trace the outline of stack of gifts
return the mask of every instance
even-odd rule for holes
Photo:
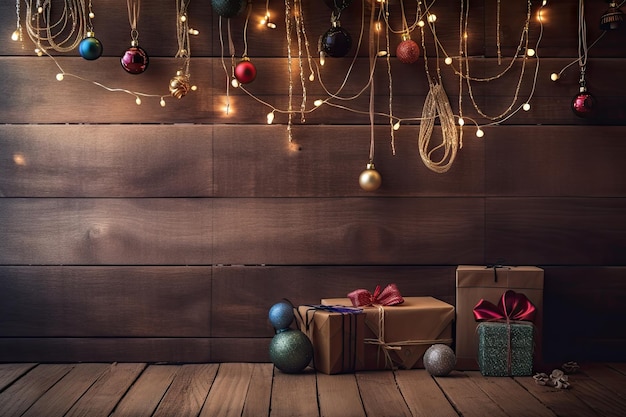
[[[300,327],[311,339],[314,349],[314,365],[317,370],[326,373],[338,373],[362,370],[372,370],[401,368],[406,369],[420,367],[423,354],[431,345],[439,343],[450,345],[452,341],[452,324],[454,317],[454,307],[432,297],[402,297],[395,284],[391,284],[382,290],[378,286],[373,294],[366,290],[357,290],[350,293],[347,298],[331,298],[321,300],[321,305],[330,308],[325,310],[308,306],[300,306],[299,311],[302,318]],[[358,313],[331,310],[345,307],[360,309]]]
[[[463,370],[472,370],[479,369],[486,375],[532,375],[533,364],[541,362],[541,341],[543,286],[544,274],[541,268],[530,266],[477,266],[461,265],[457,269],[456,309],[457,313],[455,342],[456,346],[457,368]],[[523,305],[529,309],[517,316]],[[487,301],[500,300],[498,307]],[[496,350],[501,358],[495,360]],[[477,327],[476,319],[482,322]],[[492,305],[485,310],[485,305]]]

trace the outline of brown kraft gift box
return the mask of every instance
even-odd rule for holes
[[[298,307],[299,317],[298,323],[301,331],[307,335],[312,343],[314,351],[314,358],[313,363],[316,370],[328,374],[333,374],[351,372],[363,370],[363,364],[364,346],[363,342],[364,334],[364,323],[365,315],[361,313],[342,313],[319,309],[304,305]]]
[[[457,364],[457,370],[478,370],[478,338],[476,330],[477,326],[472,310],[481,299],[489,300],[496,305],[506,290],[510,289],[523,294],[532,302],[536,309],[535,322],[535,338],[534,361],[536,365],[541,363],[541,350],[542,342],[541,338],[543,307],[543,295],[544,273],[543,269],[533,266],[500,266],[494,267],[466,265],[458,265],[456,273],[456,333],[455,337]]]
[[[395,368],[411,369],[422,365],[421,359],[424,353],[432,344],[439,343],[452,344],[452,322],[454,318],[454,306],[432,297],[404,297],[404,303],[392,306],[374,306],[362,307],[365,314],[364,365],[364,370],[371,370]],[[388,351],[391,364],[386,356],[382,347],[376,343],[380,336],[381,310],[383,314],[383,325],[384,343],[391,347]],[[321,299],[323,305],[352,305],[348,298]]]

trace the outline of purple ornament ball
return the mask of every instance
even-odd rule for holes
[[[121,64],[124,70],[131,74],[140,74],[144,72],[147,68],[149,64],[149,58],[145,50],[138,46],[133,46],[127,49],[121,59]]]
[[[575,115],[582,118],[590,117],[595,112],[597,103],[595,97],[591,94],[585,91],[582,91],[575,96],[572,101],[571,107]]]

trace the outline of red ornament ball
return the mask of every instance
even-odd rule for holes
[[[597,103],[595,97],[591,94],[585,91],[584,91],[577,94],[572,100],[571,107],[575,115],[579,117],[584,118],[589,117],[595,112]]]
[[[126,50],[124,54],[121,58],[121,65],[123,69],[127,72],[131,74],[140,74],[144,72],[147,68],[149,64],[149,57],[145,50],[138,46],[133,46]]]
[[[250,83],[255,80],[257,72],[256,68],[253,63],[248,60],[241,60],[236,66],[234,72],[235,77],[240,84],[246,84]]]
[[[402,63],[409,64],[415,63],[418,59],[420,55],[420,49],[417,43],[411,39],[407,39],[399,43],[396,50],[396,56]]]

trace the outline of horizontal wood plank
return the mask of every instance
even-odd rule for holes
[[[486,259],[505,259],[509,264],[576,265],[623,265],[625,260],[626,246],[626,224],[623,220],[623,214],[626,209],[626,198],[487,198],[486,203]]]
[[[0,267],[0,274],[4,277],[0,282],[0,325],[3,337],[182,337],[188,336],[201,337],[210,335],[211,295],[211,269],[205,267],[135,268],[103,267],[99,268],[54,266],[41,268],[34,267]]]

